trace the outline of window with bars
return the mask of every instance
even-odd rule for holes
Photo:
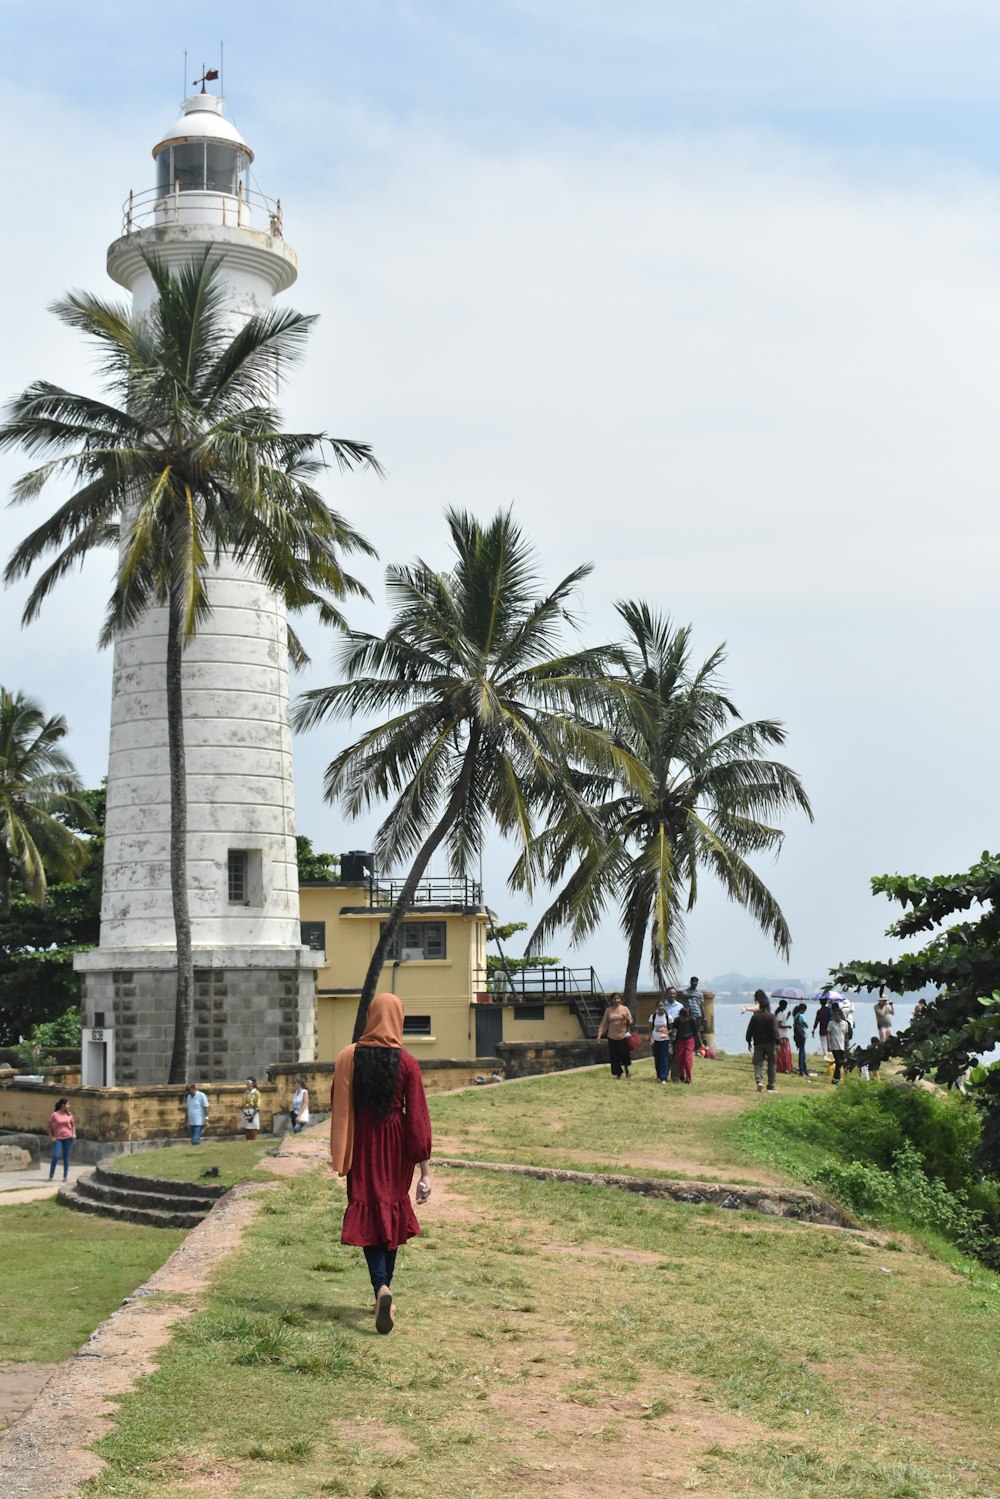
[[[419,1036],[430,1037],[432,1033],[431,1017],[422,1015],[404,1015],[403,1032],[404,1036]]]
[[[246,904],[248,897],[248,854],[246,850],[232,850],[228,851],[228,899],[230,903]]]
[[[264,904],[263,869],[262,849],[229,849],[227,857],[227,892],[229,904],[258,907]]]
[[[397,932],[394,947],[390,952],[389,961],[400,961],[444,959],[446,955],[446,922],[403,922]]]

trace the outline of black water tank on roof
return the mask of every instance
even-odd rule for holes
[[[340,879],[346,883],[364,883],[374,872],[374,855],[370,852],[356,850],[341,854],[340,861]]]

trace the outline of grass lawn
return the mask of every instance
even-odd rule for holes
[[[117,1160],[119,1169],[192,1179],[215,1163],[229,1182],[256,1173],[266,1182],[257,1219],[215,1274],[196,1314],[179,1325],[153,1373],[121,1400],[116,1424],[97,1446],[108,1467],[82,1491],[91,1499],[175,1499],[207,1492],[219,1499],[312,1499],[330,1494],[375,1499],[575,1499],[696,1493],[703,1499],[961,1499],[997,1499],[1000,1470],[994,1435],[1000,1418],[1000,1278],[957,1257],[935,1258],[908,1236],[859,1236],[785,1220],[652,1199],[595,1187],[440,1169],[420,1237],[400,1252],[395,1333],[377,1337],[362,1254],[338,1244],[344,1192],[320,1168],[278,1178],[267,1173],[269,1140],[173,1147]],[[633,1084],[613,1083],[604,1068],[431,1099],[438,1155],[797,1185],[826,1155],[809,1132],[810,1104],[831,1092],[824,1084],[780,1078],[778,1098],[756,1095],[747,1062],[734,1057],[698,1066],[694,1088],[656,1086],[650,1062],[639,1063]],[[38,1343],[13,1357],[57,1358],[69,1349],[44,1342],[47,1328],[73,1346],[162,1259],[180,1236],[79,1218],[48,1202],[0,1213],[0,1234],[35,1216],[35,1241],[0,1243],[5,1265],[32,1265],[12,1291],[3,1279],[4,1334],[16,1314]],[[86,1247],[89,1235],[123,1255],[150,1241],[156,1257],[142,1269],[134,1257],[103,1310],[88,1310],[74,1332],[66,1308],[113,1251]]]
[[[84,1490],[89,1495],[164,1499],[197,1493],[311,1499],[319,1494],[404,1499],[517,1494],[525,1499],[612,1493],[619,1499],[684,1492],[817,1499],[951,1499],[1000,1493],[994,1434],[1000,1415],[996,1360],[1000,1337],[1000,1280],[984,1271],[962,1274],[904,1245],[880,1247],[845,1233],[571,1185],[441,1170],[422,1236],[401,1252],[397,1281],[398,1325],[389,1339],[375,1336],[361,1252],[338,1245],[343,1193],[319,1172],[269,1186],[255,1225],[217,1274],[202,1310],[181,1326],[155,1374],[122,1401],[117,1425],[97,1447],[110,1466]]]
[[[741,1141],[732,1126],[744,1110],[771,1107],[777,1097],[756,1094],[749,1058],[724,1057],[714,1061],[695,1060],[693,1085],[657,1085],[651,1058],[635,1063],[633,1082],[614,1081],[607,1067],[520,1081],[511,1086],[491,1086],[430,1100],[437,1155],[578,1169],[604,1169],[627,1173],[777,1185],[799,1185],[799,1178],[776,1159],[761,1159],[752,1142]],[[779,1077],[777,1098],[806,1095],[829,1084],[792,1077]]]
[[[172,1180],[197,1181],[209,1167],[217,1166],[220,1174],[212,1183],[230,1186],[252,1175],[261,1158],[277,1149],[277,1143],[271,1136],[251,1141],[244,1140],[213,1142],[208,1138],[199,1146],[180,1144],[116,1156],[107,1164],[111,1169],[133,1175]]]
[[[0,1361],[56,1362],[69,1357],[122,1301],[164,1262],[184,1236],[181,1231],[146,1228],[73,1212],[50,1200],[2,1207],[0,1215]]]

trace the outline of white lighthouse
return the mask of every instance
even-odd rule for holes
[[[211,611],[184,652],[183,675],[188,815],[188,878],[195,970],[193,1071],[203,1080],[234,1079],[261,1073],[267,1064],[312,1059],[315,1046],[315,970],[323,957],[301,945],[295,839],[285,604],[245,567],[224,558],[207,580]],[[151,611],[115,648],[100,946],[75,960],[83,981],[84,1083],[160,1083],[167,1075],[173,1032],[176,968],[169,857],[170,810],[166,700],[166,611]],[[252,153],[223,111],[222,99],[203,92],[184,100],[181,115],[153,148],[157,186],[127,199],[122,234],[108,249],[108,272],[132,294],[133,314],[140,317],[156,296],[144,254],[175,270],[211,249],[234,335],[247,316],[268,311],[273,298],[296,280],[297,258],[282,237],[281,208],[249,190]]]

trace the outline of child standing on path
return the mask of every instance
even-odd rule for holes
[[[61,1157],[63,1168],[63,1180],[67,1181],[72,1145],[75,1136],[75,1123],[73,1115],[68,1105],[66,1097],[59,1099],[47,1123],[48,1132],[53,1143],[49,1180],[53,1181],[58,1161]]]

